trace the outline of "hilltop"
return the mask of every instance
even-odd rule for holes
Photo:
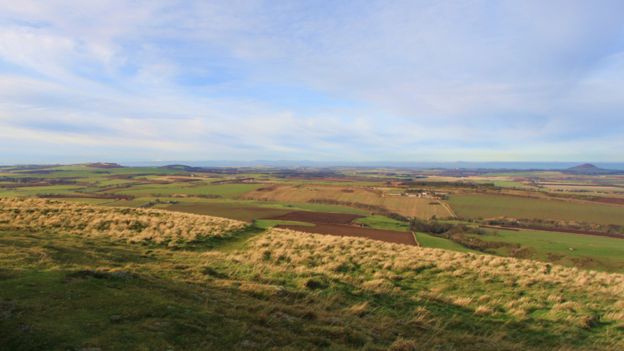
[[[541,349],[616,350],[624,348],[624,275],[595,272],[527,260],[425,248],[346,237],[327,236],[280,229],[264,230],[229,220],[195,215],[169,214],[165,211],[105,208],[52,201],[11,199],[0,202],[0,343],[11,350],[123,349],[246,350],[286,349],[397,350],[445,349],[480,350],[537,350]],[[88,214],[109,219],[109,225],[94,225]],[[201,220],[207,226],[192,235],[183,234]]]

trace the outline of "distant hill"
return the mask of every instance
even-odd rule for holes
[[[580,165],[568,168],[562,172],[569,174],[590,175],[596,175],[617,174],[622,173],[621,171],[604,169],[589,163],[585,163]]]
[[[179,164],[175,164],[171,165],[162,166],[159,168],[172,170],[189,171],[197,171],[203,169],[200,167],[195,167]]]
[[[233,174],[238,173],[237,169],[229,167],[225,167],[221,168],[214,167],[210,168],[206,167],[198,167],[179,164],[168,165],[162,166],[159,168],[164,169],[173,170],[187,172],[198,173],[207,172],[214,173]]]
[[[98,163],[90,163],[86,164],[87,167],[96,168],[110,169],[113,168],[122,168],[124,167],[116,163],[100,162],[96,162]]]

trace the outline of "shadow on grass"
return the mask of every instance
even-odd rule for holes
[[[345,282],[327,279],[322,285],[297,287],[294,283],[287,289],[242,274],[238,263],[223,261],[224,255],[207,262],[226,265],[220,270],[163,271],[175,261],[185,264],[191,255],[164,250],[166,259],[157,254],[144,260],[144,247],[127,244],[123,249],[104,241],[64,236],[55,237],[43,234],[25,241],[4,237],[3,245],[18,240],[19,244],[10,249],[19,252],[37,252],[45,245],[70,254],[54,258],[54,266],[32,264],[29,269],[17,262],[10,266],[0,259],[0,349],[15,350],[78,350],[89,347],[104,350],[170,349],[193,350],[226,350],[237,349],[262,350],[274,348],[321,349],[355,349],[386,350],[398,337],[413,340],[421,349],[462,350],[550,349],[559,347],[590,348],[594,332],[543,320],[520,321],[476,315],[471,310],[436,300],[416,301],[407,293],[372,293]],[[261,233],[262,229],[250,227],[226,239],[199,244],[186,249],[200,251],[208,249],[231,250],[243,248],[247,240]],[[433,317],[431,322],[413,322],[413,310],[418,307],[425,307]],[[130,271],[117,271],[117,254],[134,263]],[[347,313],[349,307],[364,302],[371,305],[364,313]],[[306,279],[305,275],[287,271],[283,273],[283,279]],[[81,251],[88,253],[85,260],[77,258]]]
[[[218,237],[204,237],[188,242],[177,244],[171,248],[174,250],[201,251],[216,249],[222,251],[236,250],[237,249],[243,248],[246,242],[253,237],[265,231],[265,229],[251,225],[239,230],[235,231],[226,235]]]

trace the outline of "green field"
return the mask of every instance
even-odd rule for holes
[[[620,206],[591,203],[584,203],[565,201],[507,196],[476,194],[469,195],[455,195],[451,197],[449,202],[458,216],[466,218],[484,218],[501,217],[547,219],[554,219],[604,224],[613,224],[624,225],[624,206]]]
[[[116,191],[116,193],[141,196],[142,195],[157,195],[164,196],[176,194],[197,195],[212,195],[221,196],[227,198],[232,198],[245,193],[256,189],[262,185],[256,184],[199,184],[199,185],[184,183],[173,183],[175,184],[157,185],[139,185],[126,190]]]
[[[266,229],[274,227],[280,225],[284,225],[305,226],[310,227],[315,225],[312,223],[297,221],[279,220],[261,219],[259,220],[254,221],[254,225],[259,228]]]
[[[423,247],[433,248],[437,248],[461,252],[475,252],[451,240],[444,238],[424,233],[415,233],[418,243]]]
[[[522,253],[523,257],[573,266],[610,271],[624,272],[624,239],[567,233],[529,230],[514,231],[506,230],[487,231],[491,234],[478,236],[479,239],[494,242],[502,242],[521,245],[529,250]],[[509,255],[512,248],[508,247],[503,247],[494,251],[502,255]]]
[[[386,230],[405,231],[409,231],[409,227],[408,223],[389,218],[385,216],[377,215],[372,215],[370,216],[357,219],[353,222],[363,224],[372,228]]]
[[[309,211],[343,213],[364,214],[365,212],[361,210],[340,206],[320,204],[293,204],[273,202],[255,201],[248,201],[212,199],[195,199],[195,201],[189,201],[189,199],[183,199],[177,204],[170,205],[162,207],[168,210],[216,216],[242,220],[250,222],[255,219],[269,218],[281,215],[289,212],[298,210]],[[182,199],[170,199],[173,200],[180,200]]]

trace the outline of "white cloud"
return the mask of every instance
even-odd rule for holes
[[[624,28],[619,16],[624,5],[607,1],[598,6],[581,1],[527,2],[416,2],[410,1],[355,3],[234,2],[138,1],[92,1],[81,3],[70,1],[0,1],[0,128],[11,144],[25,151],[19,157],[34,157],[39,149],[27,145],[85,145],[95,156],[111,151],[120,157],[198,159],[216,158],[411,159],[510,159],[591,157],[619,160],[612,147],[622,145],[613,135],[624,130],[622,121]],[[344,103],[320,109],[309,97],[321,97]],[[138,150],[129,154],[119,153],[118,147],[133,146]]]

